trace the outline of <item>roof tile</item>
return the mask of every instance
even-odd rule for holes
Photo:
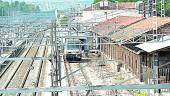
[[[126,26],[130,24],[134,23],[144,18],[140,16],[141,17],[131,16],[118,16],[111,19],[107,19],[109,20],[102,22],[95,26],[95,30],[99,35],[103,35],[107,36],[109,34],[113,32],[113,31]]]
[[[156,27],[156,24],[154,24],[155,21],[153,20],[156,20],[156,17],[151,17],[146,19],[145,19],[131,25],[132,26],[128,26],[128,27],[123,29],[118,32],[117,32],[112,35],[112,39],[115,41],[120,40],[128,40],[134,37],[138,36],[151,30],[155,27]],[[157,23],[158,21],[157,26],[158,27],[159,27],[166,24],[170,22],[170,17],[157,17]]]

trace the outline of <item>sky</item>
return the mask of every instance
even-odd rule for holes
[[[78,5],[79,2],[82,6],[86,6],[84,5],[88,6],[89,5],[94,1],[92,0],[2,0],[5,1],[10,1],[8,2],[15,1],[21,1],[19,2],[24,1],[30,3],[38,4],[39,5],[41,9],[45,10],[56,9],[68,9],[69,7],[73,7],[74,5]]]

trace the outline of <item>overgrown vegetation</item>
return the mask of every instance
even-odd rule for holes
[[[61,18],[60,23],[64,24],[65,23],[69,20],[69,17],[65,16]]]
[[[24,12],[35,12],[40,11],[40,10],[39,6],[37,6],[32,4],[28,4],[24,2],[14,1],[16,2],[10,3],[9,2],[0,0],[0,16],[4,16],[11,15],[11,12],[19,11]]]
[[[166,16],[170,16],[170,0],[167,0],[166,4],[165,4]]]

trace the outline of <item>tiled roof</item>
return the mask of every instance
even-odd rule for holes
[[[135,3],[136,2],[125,2],[127,3],[123,2],[122,3],[118,3],[118,9],[135,9],[136,8]]]
[[[116,30],[120,28],[122,28],[128,25],[136,22],[142,19],[143,19],[143,17],[129,16],[118,16],[111,19],[108,19],[107,21],[100,23],[99,24],[95,26],[95,32],[100,35],[105,36],[106,36]]]
[[[108,6],[107,10],[112,10],[117,9],[117,5],[118,7],[118,9],[136,9],[135,2],[121,2],[117,4],[115,3],[109,2],[109,6]],[[91,6],[84,9],[84,11],[92,11],[92,8],[95,10],[100,10],[102,9],[98,6],[100,6],[98,2],[97,4],[96,4],[92,7],[92,4]]]
[[[142,34],[147,32],[153,29],[155,26],[154,21],[155,23],[156,18],[152,17],[145,19],[131,25],[126,28],[123,29],[119,31],[114,33],[113,35],[112,33],[112,38],[114,41],[125,40],[125,41],[130,39],[134,37],[142,35]],[[166,24],[170,22],[170,18],[168,17],[163,17],[165,18],[161,17],[157,17],[157,21],[158,21],[157,27],[159,27]]]

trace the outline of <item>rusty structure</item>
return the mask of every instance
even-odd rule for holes
[[[133,17],[127,16],[126,18],[122,16],[117,17],[118,19],[113,20],[115,19],[108,20],[99,24],[95,27],[97,31],[95,32],[101,36],[105,36],[112,35],[108,38],[112,40],[111,41],[110,44],[102,44],[101,47],[101,51],[108,56],[111,60],[115,60],[119,62],[120,65],[134,74],[143,82],[145,82],[149,84],[155,83],[159,84],[168,83],[170,82],[169,71],[169,54],[168,56],[169,50],[170,52],[169,46],[164,46],[163,47],[161,43],[168,41],[169,35],[170,19],[169,17],[165,17],[164,1],[161,0],[161,17],[157,17],[156,5],[158,1],[154,0],[150,0],[149,3],[152,6],[148,7],[152,10],[150,17],[146,18],[138,17]],[[149,46],[159,47],[158,46],[162,46],[151,51],[148,51],[149,48],[153,48]],[[146,41],[147,42],[149,43],[148,46],[144,46]],[[158,43],[157,46],[151,44]],[[105,41],[101,41],[102,43],[104,42],[108,42],[107,40]],[[168,90],[161,90],[164,91],[170,91]],[[116,44],[111,44],[113,43],[118,43]],[[130,18],[130,22],[128,22],[129,20]]]
[[[157,0],[148,0],[148,5],[144,2],[139,4],[139,11],[142,11],[140,15],[136,16],[131,16],[117,15],[108,20],[108,15],[105,10],[122,10],[127,9],[133,11],[136,9],[135,3],[114,3],[108,2],[107,6],[103,5],[101,9],[100,3],[95,4],[82,10],[78,7],[76,11],[76,8],[71,8],[69,13],[65,13],[64,15],[70,18],[65,22],[58,22],[55,17],[54,12],[48,16],[43,16],[42,17],[43,13],[28,15],[28,17],[24,17],[20,20],[21,19],[17,19],[21,22],[9,22],[11,18],[0,18],[4,21],[8,22],[4,24],[1,21],[0,30],[1,37],[0,40],[0,45],[1,51],[6,51],[10,50],[12,53],[15,48],[19,48],[14,44],[21,40],[25,44],[20,47],[29,48],[31,43],[33,43],[33,47],[42,46],[51,48],[50,52],[50,56],[42,57],[31,57],[23,58],[16,55],[17,51],[13,53],[8,57],[1,57],[0,59],[4,61],[4,65],[0,65],[0,67],[8,66],[5,60],[10,61],[22,60],[26,62],[25,60],[45,60],[49,60],[52,67],[50,71],[51,81],[50,80],[51,86],[48,88],[30,88],[24,89],[24,86],[20,87],[23,89],[14,89],[0,90],[0,94],[8,93],[26,92],[22,90],[26,90],[29,92],[34,92],[36,96],[36,92],[51,92],[53,96],[59,96],[60,92],[65,91],[69,91],[71,96],[75,93],[76,95],[83,90],[84,94],[88,95],[90,94],[94,95],[95,90],[112,90],[107,94],[111,95],[113,94],[118,94],[119,89],[124,89],[129,92],[128,88],[135,89],[143,88],[148,90],[153,89],[157,92],[164,91],[170,91],[168,85],[170,82],[170,48],[168,44],[170,44],[170,17],[165,17],[164,0],[161,0],[161,15],[157,17],[158,13],[156,9]],[[85,59],[89,60],[93,60],[93,63],[76,62],[72,63],[68,63],[65,59],[65,53],[63,52],[66,44],[64,41],[75,38],[80,39],[85,38],[80,45],[84,47],[84,52],[87,53],[89,52],[97,54],[100,58],[91,58],[87,55]],[[131,73],[135,76],[127,80],[117,83],[114,85],[107,85],[108,81],[104,81],[105,77],[114,75],[116,67],[118,72],[126,68],[127,73]],[[94,11],[96,10],[104,10],[104,14],[106,17],[104,21],[98,22],[80,22],[83,16],[83,11]],[[86,73],[90,74],[88,70],[82,68],[89,66],[95,68],[92,70],[99,72],[96,74],[104,80],[101,80],[104,85],[93,85]],[[125,86],[120,84],[134,78],[140,80],[138,81],[143,82],[147,85],[142,86],[130,85]],[[62,86],[62,80],[67,78],[68,86]],[[41,42],[42,38],[48,42],[45,44],[35,43],[33,41]],[[62,77],[62,71],[64,68],[61,64],[65,65],[66,75]],[[111,70],[113,70],[110,66],[116,66],[113,73]],[[78,82],[86,85],[77,86]],[[107,72],[111,72],[106,76],[103,74]],[[78,78],[84,78],[82,83]],[[106,65],[108,62],[111,64],[107,67]],[[30,66],[29,69],[34,69],[34,67]],[[75,75],[76,72],[79,72],[79,75]],[[74,64],[76,68],[71,68]],[[30,20],[28,23],[26,19]],[[160,88],[153,88],[157,86]],[[145,16],[149,14],[149,17]],[[46,54],[45,50],[43,54]],[[117,62],[113,64],[111,62]],[[108,69],[104,69],[105,66]],[[125,74],[121,76],[125,76],[126,72]],[[64,18],[62,17],[57,19]]]

